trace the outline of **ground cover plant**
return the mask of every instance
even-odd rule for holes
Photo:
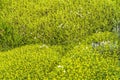
[[[0,15],[1,22],[0,26],[1,34],[1,46],[6,49],[6,47],[10,48],[33,43],[37,43],[41,42],[45,44],[67,44],[79,42],[81,40],[86,36],[93,33],[101,31],[112,31],[112,28],[116,26],[120,19],[119,10],[120,12],[119,3],[117,0],[97,0],[99,1],[92,0],[88,1],[84,0],[79,1],[79,0],[74,1],[72,0],[65,0],[67,1],[61,0],[56,0],[50,1],[46,0],[42,1],[32,1],[24,0],[26,1],[20,0],[15,0],[11,1],[5,0],[6,1],[1,1],[1,8]]]
[[[120,1],[118,0],[61,0],[0,0],[0,79],[6,80],[10,79],[11,80],[33,80],[37,79],[44,80],[74,80],[84,79],[91,80],[99,80],[103,79],[118,80],[120,79],[120,6]]]
[[[10,79],[14,80],[18,79],[22,80],[22,79],[26,80],[25,79],[29,80],[27,79],[42,79],[46,77],[47,77],[47,73],[49,73],[52,69],[56,63],[59,59],[60,57],[60,53],[52,49],[48,46],[43,44],[44,45],[40,44],[42,45],[29,45],[11,50],[11,51],[0,53],[0,79],[6,79],[4,80]]]
[[[80,79],[93,80],[108,79],[113,80],[111,79],[117,80],[120,74],[120,69],[118,65],[118,61],[119,61],[116,55],[115,54],[111,57],[107,56],[106,58],[106,54],[103,54],[103,55],[97,51],[93,51],[93,50],[92,46],[88,45],[79,45],[75,47],[74,48],[74,49],[68,52],[61,60],[58,65],[55,66],[55,68],[50,74],[48,78],[48,80],[51,79],[62,80],[60,79],[64,80],[68,79],[69,80],[78,80]],[[103,52],[106,53],[110,53],[108,52]]]

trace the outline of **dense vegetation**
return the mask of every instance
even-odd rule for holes
[[[120,1],[118,0],[60,0],[0,0],[0,79],[4,79],[6,80],[10,79],[14,80],[18,79],[22,80],[25,79],[29,80],[42,79],[40,80],[47,79],[64,80],[68,79],[71,80],[86,79],[88,80],[93,79],[97,80],[106,79],[112,79],[116,80],[120,79],[120,54],[119,50],[120,40]]]

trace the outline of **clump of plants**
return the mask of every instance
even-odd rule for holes
[[[116,53],[117,54],[119,50],[118,47],[119,46],[118,43],[119,38],[118,40],[118,34],[117,34],[113,32],[98,32],[100,33],[95,33],[89,36],[84,40],[81,42],[84,44],[88,44],[92,46],[93,50],[95,50],[99,51],[99,53],[103,54],[104,52],[104,55],[106,51],[107,52],[110,54],[107,54],[107,56],[111,54]]]
[[[120,3],[115,0],[98,0],[96,3],[96,0],[87,1],[83,0],[80,1],[78,0],[75,1],[71,0],[68,1],[54,0],[51,2],[47,0],[41,1],[30,1],[28,0],[24,1],[24,5],[22,0],[15,0],[11,1],[5,0],[7,1],[1,1],[1,6],[5,7],[1,7],[0,16],[0,17],[2,21],[0,27],[0,32],[4,31],[4,33],[2,32],[2,37],[0,33],[1,38],[0,42],[2,47],[2,49],[7,50],[11,48],[17,47],[28,44],[39,43],[49,44],[53,45],[60,44],[64,45],[73,43],[77,43],[83,39],[90,34],[102,31],[102,32],[107,31],[111,31],[112,29],[117,23],[120,19],[119,14],[119,4]],[[6,28],[3,24],[7,25],[7,30],[4,28]]]
[[[14,49],[7,52],[0,52],[0,79],[13,79],[11,80],[20,79],[43,79],[48,76],[47,75],[47,74],[52,71],[54,66],[55,66],[57,61],[58,61],[60,57],[60,53],[54,50],[57,50],[57,48],[55,49],[51,49],[49,46],[42,44],[38,45],[29,45]]]
[[[119,9],[120,1],[116,0],[58,0],[51,0],[53,1],[45,0],[0,0],[0,79],[10,80],[8,79],[17,80],[31,80],[35,79],[46,80],[65,80],[70,79],[74,80],[83,79],[92,80],[90,79],[104,80],[108,79],[118,80],[120,73],[119,49],[120,42],[119,38],[120,38],[119,32],[120,32],[119,26],[120,16],[119,14],[120,8]]]
[[[89,79],[87,80],[96,79],[98,80],[103,79],[117,79],[115,80],[119,79],[120,72],[118,71],[120,71],[120,67],[118,66],[118,62],[119,62],[117,57],[114,57],[117,55],[113,55],[113,57],[111,57],[107,56],[106,58],[97,51],[93,51],[91,46],[89,45],[84,45],[80,44],[82,45],[77,46],[72,50],[67,53],[61,60],[59,63],[49,75],[48,79],[55,79],[59,80],[64,79],[62,80],[71,79],[77,80],[80,79]],[[110,53],[106,51],[106,52],[103,53]]]
[[[113,32],[106,31],[104,32],[93,33],[92,35],[87,36],[85,40],[82,40],[88,44],[91,44],[93,42],[99,42],[99,43],[103,41],[112,41],[113,42],[118,41],[118,35]]]

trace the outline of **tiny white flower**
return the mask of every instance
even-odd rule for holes
[[[81,43],[82,42],[77,43],[80,45]]]
[[[34,39],[37,39],[35,36]]]
[[[88,47],[85,48],[88,49]]]
[[[64,70],[63,72],[65,73],[67,71]]]
[[[63,68],[64,67],[60,65],[56,66],[59,68]]]
[[[57,27],[60,28],[64,28],[63,25],[64,24],[61,24]]]
[[[48,48],[48,46],[44,44],[39,47],[41,48]]]
[[[90,14],[90,12],[86,12],[89,14]]]

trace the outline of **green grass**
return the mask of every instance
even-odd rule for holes
[[[38,0],[0,0],[0,79],[5,80],[38,80],[36,79],[43,80],[67,80],[65,79],[74,80],[82,79],[93,80],[111,79],[116,80],[120,79],[120,68],[119,64],[120,64],[119,58],[120,54],[119,49],[120,44],[119,35],[120,30],[118,29],[120,26],[120,1],[116,0],[58,0],[42,0],[44,1]]]
[[[0,36],[1,38],[0,43],[3,49],[4,48],[8,48],[7,50],[11,48],[17,47],[28,44],[39,43],[49,44],[53,45],[60,44],[64,45],[66,44],[77,43],[87,36],[93,33],[100,32],[108,31],[112,31],[112,29],[114,26],[115,28],[118,23],[120,19],[119,10],[120,12],[119,3],[117,0],[98,0],[97,2],[94,0],[89,1],[83,0],[79,1],[79,0],[74,1],[72,0],[66,1],[56,0],[50,1],[46,0],[42,1],[31,1],[25,0],[27,1],[20,0],[16,1],[16,0],[11,1],[5,0],[6,1],[1,1],[2,7],[1,6],[0,16],[1,21],[0,24]]]

